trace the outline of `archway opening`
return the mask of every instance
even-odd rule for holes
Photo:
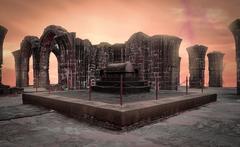
[[[52,85],[58,84],[58,62],[56,57],[51,51],[49,59],[49,80],[51,85]]]
[[[32,56],[30,56],[29,61],[29,68],[28,66],[29,70],[28,74],[29,80],[29,86],[33,86],[33,78],[34,80],[33,71],[33,60]]]

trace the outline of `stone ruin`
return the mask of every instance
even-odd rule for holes
[[[4,27],[2,26],[0,26],[0,84],[2,84],[2,71],[3,57],[3,43],[8,30]]]
[[[233,35],[235,40],[236,54],[237,71],[237,94],[240,95],[240,19],[236,19],[238,20],[233,21],[230,25],[229,27]]]
[[[209,87],[222,87],[223,85],[222,72],[223,74],[223,60],[224,54],[220,52],[214,51],[212,52],[207,54],[209,63]]]
[[[2,82],[2,73],[3,57],[3,43],[6,35],[8,31],[6,28],[0,25],[0,95],[13,93],[20,92],[21,92],[21,89],[15,88],[11,88],[10,86],[6,85],[5,86]]]
[[[39,67],[38,68],[39,64],[39,54],[38,50],[39,44],[39,40],[37,37],[33,36],[26,36],[22,42],[21,43],[21,50],[14,51],[13,54],[15,58],[15,64],[16,82],[16,86],[19,87],[25,87],[29,85],[29,74],[28,76],[29,68],[29,60],[32,55],[33,57],[33,64],[34,78],[35,80],[36,78],[36,72]],[[34,84],[36,81],[34,80]]]
[[[35,36],[26,36],[22,42],[19,50],[12,52],[15,59],[16,75],[16,87],[25,87],[29,85],[29,79],[28,75],[29,69],[29,60],[32,55],[33,57],[33,69],[34,87],[43,87],[47,88],[50,86],[49,75],[49,56],[51,52],[56,56],[58,63],[58,83],[59,87],[71,89],[77,89],[86,88],[90,77],[99,81],[101,70],[107,67],[108,64],[124,62],[130,62],[137,71],[138,69],[139,80],[143,80],[148,82],[153,88],[155,85],[155,79],[159,79],[159,89],[169,89],[167,90],[175,89],[179,83],[180,67],[179,47],[182,40],[179,38],[174,36],[162,35],[149,36],[141,32],[133,34],[125,43],[112,45],[108,43],[104,42],[97,45],[92,45],[90,41],[77,38],[75,33],[69,32],[60,26],[50,25],[44,31],[41,37],[39,38]]]
[[[205,66],[205,57],[207,49],[207,47],[202,45],[195,45],[190,47],[189,48],[188,46],[187,51],[189,55],[189,64],[190,78],[189,82],[190,88],[202,88],[204,86],[204,82],[205,74],[204,76]]]

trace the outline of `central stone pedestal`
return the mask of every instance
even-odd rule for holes
[[[93,85],[93,90],[98,92],[113,93],[120,93],[121,79],[121,75],[122,77],[122,84],[123,92],[124,94],[129,93],[136,93],[149,92],[150,90],[150,85],[149,87],[147,81],[143,81],[139,80],[138,75],[138,70],[133,68],[132,64],[129,62],[125,62],[127,63],[120,63],[110,64],[104,69],[100,71],[100,75],[101,79],[98,81],[96,81],[96,85],[94,87]]]

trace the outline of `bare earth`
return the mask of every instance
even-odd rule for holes
[[[240,146],[240,96],[235,95],[234,89],[228,88],[210,88],[203,91],[207,93],[218,92],[218,101],[196,109],[182,113],[176,116],[148,125],[144,127],[135,129],[129,132],[121,132],[111,131],[88,124],[65,116],[54,111],[43,108],[30,105],[22,105],[21,96],[0,97],[0,146],[7,147],[15,146],[20,147],[31,146],[35,147],[42,146],[58,147],[75,146],[84,146],[93,147],[98,146],[123,147],[127,146],[131,147],[136,146],[148,147],[155,146],[182,146],[186,147],[207,146]],[[191,92],[200,92],[200,90],[193,89]],[[183,86],[180,91],[184,92]]]

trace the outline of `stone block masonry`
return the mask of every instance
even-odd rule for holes
[[[6,35],[8,31],[6,28],[0,25],[0,85],[2,82],[2,71],[3,57],[3,43]]]

